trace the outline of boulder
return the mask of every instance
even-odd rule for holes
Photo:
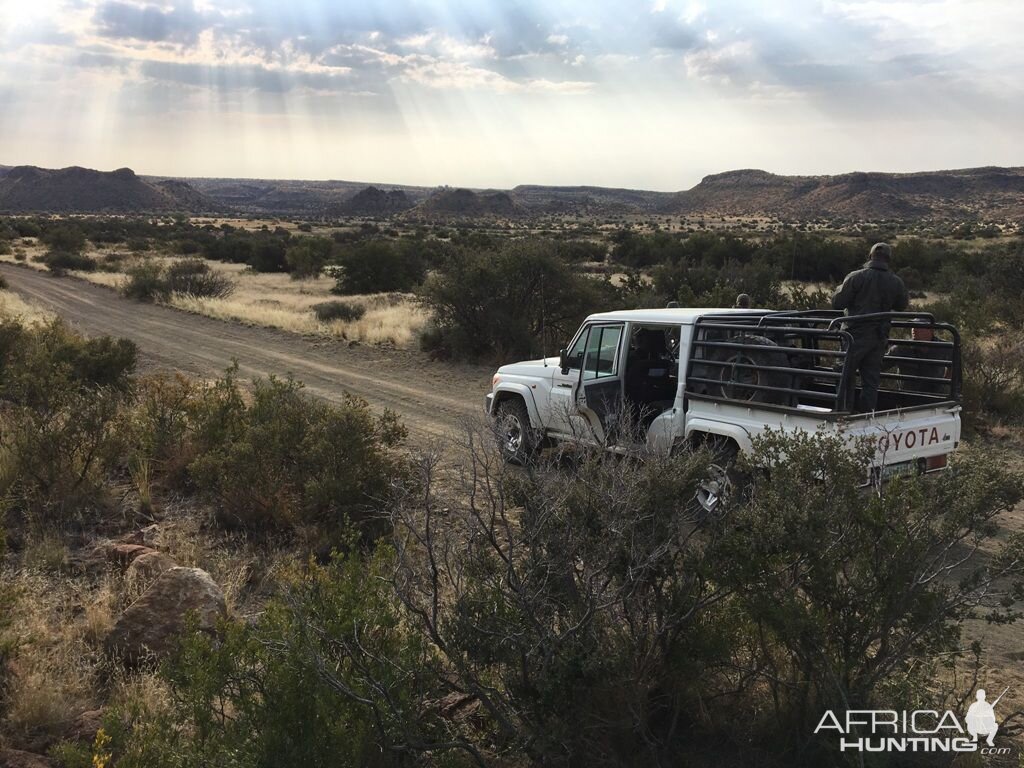
[[[87,743],[92,744],[103,723],[104,710],[100,709],[84,711],[76,717],[69,727],[65,735],[65,739],[72,742]]]
[[[156,551],[142,544],[128,543],[112,543],[105,548],[105,554],[108,561],[113,562],[124,567],[130,565],[133,560],[142,555]]]
[[[227,615],[224,594],[208,573],[200,569],[175,566],[163,572],[143,594],[140,598],[127,608],[117,621],[105,642],[107,653],[131,664],[137,663],[149,657],[159,659],[168,655],[175,647],[176,639],[188,625],[189,618],[193,617],[199,631],[215,632],[218,620]]]
[[[129,565],[125,573],[126,581],[140,589],[144,589],[148,587],[161,575],[166,571],[178,565],[176,561],[165,553],[157,551],[151,551],[142,554],[135,558]]]

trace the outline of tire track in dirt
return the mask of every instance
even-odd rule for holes
[[[397,411],[417,443],[450,432],[466,419],[480,415],[483,396],[489,388],[491,369],[478,366],[434,362],[420,352],[362,345],[349,346],[347,342],[303,337],[281,331],[217,320],[165,307],[123,299],[112,289],[72,278],[55,278],[47,273],[13,265],[0,265],[0,272],[7,280],[11,289],[41,307],[50,309],[84,334],[122,336],[136,342],[146,367],[176,370],[206,378],[218,376],[236,359],[242,378],[291,375],[303,382],[308,393],[334,403],[342,400],[346,392],[364,398],[373,405]]]

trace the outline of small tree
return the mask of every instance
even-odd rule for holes
[[[84,249],[86,242],[86,237],[83,231],[77,226],[73,224],[57,224],[46,229],[41,237],[42,241],[54,251],[78,254]]]
[[[286,255],[287,264],[293,279],[314,279],[318,277],[331,256],[334,245],[333,241],[327,238],[304,237],[298,239],[289,246]]]
[[[559,258],[551,242],[539,240],[511,240],[494,253],[454,249],[425,283],[420,293],[423,303],[433,311],[438,334],[431,342],[436,350],[455,356],[472,358],[521,356],[540,352],[544,345],[552,352],[569,339],[587,314],[614,306],[616,293],[609,282],[578,274]]]
[[[346,246],[340,253],[338,259],[340,270],[334,292],[343,295],[411,290],[422,282],[425,272],[425,265],[414,245],[398,244],[385,240],[373,239]]]

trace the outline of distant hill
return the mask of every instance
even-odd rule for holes
[[[898,174],[875,172],[859,172],[833,176],[780,176],[760,170],[740,170],[707,176],[694,188],[677,194],[662,208],[664,212],[685,214],[770,215],[793,220],[808,220],[821,217],[866,220],[928,218],[977,218],[1016,220],[1024,216],[1024,168],[988,168]]]
[[[107,173],[81,168],[49,170],[28,166],[0,166],[0,212],[42,212],[113,213],[178,210],[191,213],[235,212],[263,216],[293,216],[335,218],[350,216],[408,216],[429,219],[542,215],[606,216],[610,215],[767,216],[793,221],[828,219],[848,221],[908,220],[925,219],[1011,221],[1024,223],[1024,168],[989,167],[914,173],[857,172],[831,176],[785,176],[751,168],[710,175],[691,189],[674,193],[590,186],[521,185],[509,190],[428,187],[333,180],[285,180],[138,176],[128,168]]]
[[[563,186],[519,185],[511,190],[511,196],[517,204],[533,212],[590,214],[644,212],[657,212],[670,203],[674,197],[674,193],[590,186]]]
[[[404,190],[397,189],[385,191],[373,186],[368,186],[342,202],[337,208],[336,213],[343,215],[366,216],[385,216],[404,211],[413,207],[415,203]],[[328,209],[328,215],[336,212]]]
[[[178,181],[151,183],[140,178],[130,169],[124,168],[108,172],[76,167],[53,170],[29,166],[18,166],[7,169],[0,177],[0,211],[11,212],[91,213],[131,213],[177,211],[198,213],[203,212],[216,212],[220,206],[184,182]]]
[[[414,212],[427,218],[438,217],[510,216],[522,212],[507,192],[499,191],[478,192],[468,189],[456,188],[454,189],[443,189],[435,193],[417,207]]]
[[[212,199],[236,211],[260,215],[336,216],[349,215],[344,209],[346,202],[370,186],[383,186],[359,182],[333,180],[317,181],[295,180],[210,178],[189,178],[184,180]],[[387,184],[391,192],[401,191],[413,205],[425,199],[433,188]],[[378,215],[354,213],[350,215]]]

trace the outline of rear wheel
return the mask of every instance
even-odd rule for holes
[[[739,450],[735,442],[727,438],[712,435],[704,445],[712,451],[713,459],[708,468],[708,475],[699,483],[695,498],[700,518],[705,519],[719,513],[731,494],[735,492],[739,484],[739,478],[735,466]]]
[[[506,462],[519,465],[527,463],[537,449],[538,441],[536,433],[531,425],[528,412],[522,400],[518,398],[511,398],[500,402],[496,407],[495,435],[503,458]]]

